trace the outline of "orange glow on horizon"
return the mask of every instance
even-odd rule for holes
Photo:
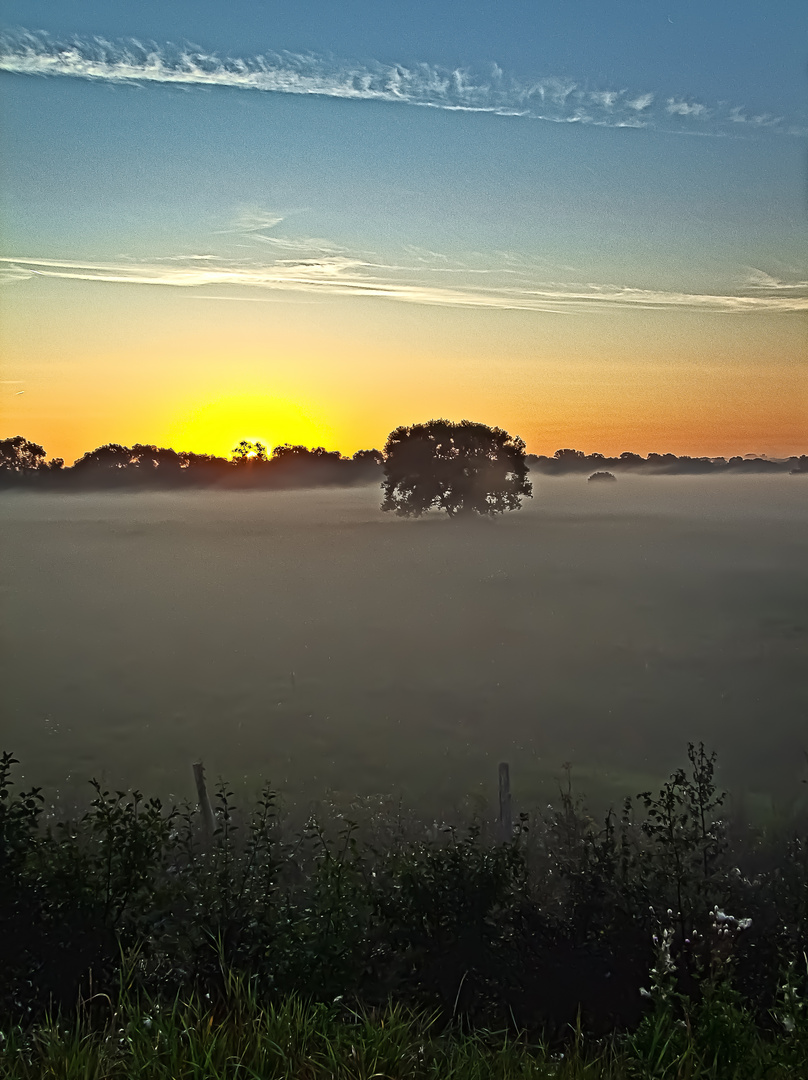
[[[332,429],[311,411],[286,398],[244,394],[227,396],[198,406],[170,425],[165,434],[165,443],[177,449],[230,457],[233,449],[241,441],[261,442],[270,451],[276,446],[289,443],[311,446],[325,445],[333,441]]]
[[[116,286],[86,295],[78,285],[48,282],[34,290],[7,291],[3,335],[7,353],[0,388],[1,438],[21,434],[67,464],[103,443],[147,443],[228,457],[240,440],[261,441],[270,450],[284,442],[323,447],[349,455],[360,449],[381,448],[394,428],[439,417],[497,425],[524,439],[529,453],[550,455],[563,446],[614,457],[624,451],[699,456],[762,454],[777,458],[807,452],[808,385],[804,365],[803,319],[632,312],[566,317],[434,309],[357,300],[319,304],[313,319],[296,304],[206,305],[180,295]],[[40,308],[47,293],[53,317],[43,321]]]

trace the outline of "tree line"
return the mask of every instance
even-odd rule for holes
[[[764,456],[696,457],[649,453],[646,457],[626,451],[615,458],[568,448],[557,450],[552,457],[526,454],[525,442],[502,429],[465,420],[457,423],[440,418],[394,429],[382,450],[365,448],[346,458],[340,452],[285,443],[270,450],[260,441],[243,440],[234,447],[229,458],[137,443],[132,446],[110,443],[89,451],[67,468],[62,458],[48,458],[44,448],[20,436],[0,440],[0,487],[34,487],[64,490],[131,490],[206,487],[244,489],[296,488],[329,485],[382,484],[382,509],[403,516],[418,516],[434,508],[451,516],[474,514],[488,517],[521,508],[522,499],[533,496],[529,473],[548,476],[590,474],[590,479],[614,479],[615,472],[652,474],[715,474],[791,473],[808,475],[808,454],[775,460]]]
[[[130,447],[110,442],[87,452],[68,467],[61,458],[48,458],[44,447],[19,436],[0,441],[0,486],[34,485],[60,489],[212,487],[272,487],[362,483],[378,479],[384,459],[379,450],[360,450],[351,457],[319,447],[285,444],[275,447],[270,453],[262,443],[243,440],[234,448],[229,458],[137,443]]]
[[[609,457],[599,453],[585,454],[582,450],[558,449],[552,456],[527,455],[526,459],[531,471],[549,475],[585,473],[597,470],[639,471],[648,474],[663,475],[667,474],[776,473],[808,472],[808,455],[793,455],[786,458],[775,458],[751,454],[720,457],[676,455],[671,453],[649,453],[647,457],[631,452],[624,452],[617,456]]]

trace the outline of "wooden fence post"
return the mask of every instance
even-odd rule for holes
[[[499,841],[504,843],[510,841],[513,835],[512,812],[509,769],[508,762],[499,763]]]
[[[208,842],[212,839],[215,829],[214,817],[206,786],[203,763],[201,761],[192,764],[198,797],[199,809],[202,819],[205,837]]]

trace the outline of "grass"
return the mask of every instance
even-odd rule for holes
[[[312,1003],[293,996],[273,1004],[263,1004],[247,979],[231,974],[228,978],[228,999],[217,1007],[195,995],[166,1004],[123,989],[115,1002],[107,996],[86,1001],[72,1018],[52,1017],[27,1030],[15,1026],[4,1034],[0,1054],[0,1077],[4,1080],[127,1080],[145,1077],[154,1080],[428,1080],[672,1080],[791,1080],[808,1075],[808,1028],[792,1033],[787,1040],[764,1039],[736,1003],[726,1001],[682,1026],[672,1025],[664,1013],[658,1013],[642,1031],[632,1036],[595,1042],[586,1039],[579,1024],[571,1030],[563,1050],[502,1031],[464,1031],[457,1025],[442,1025],[436,1015],[391,1004],[377,1010],[355,1010],[338,1003]]]
[[[385,1077],[464,1078],[581,1075],[562,1057],[501,1034],[486,1032],[462,1035],[436,1032],[436,1016],[391,1005],[374,1012],[350,1010],[338,1004],[308,1003],[294,996],[264,1008],[245,979],[233,976],[228,979],[229,997],[225,1006],[215,1009],[195,995],[162,1008],[157,1001],[121,995],[114,1008],[93,1002],[70,1022],[55,1017],[25,1034],[19,1028],[8,1033],[0,1061],[0,1076],[25,1080],[48,1076],[87,1080],[98,1078],[225,1078],[334,1078],[360,1080]]]

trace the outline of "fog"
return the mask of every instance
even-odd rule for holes
[[[637,791],[684,761],[687,742],[701,740],[719,752],[723,780],[735,789],[786,797],[805,777],[808,701],[808,479],[797,476],[727,478],[622,476],[610,486],[536,476],[534,497],[522,511],[494,521],[402,520],[379,512],[379,489],[66,495],[9,493],[2,497],[2,724],[0,744],[22,759],[26,780],[67,790],[91,776],[182,799],[193,795],[190,762],[203,757],[212,778],[221,773],[237,786],[271,779],[291,802],[318,798],[331,788],[343,796],[384,792],[432,808],[494,795],[497,761],[510,761],[517,809],[550,793],[563,762],[571,762],[581,788],[603,801]]]

